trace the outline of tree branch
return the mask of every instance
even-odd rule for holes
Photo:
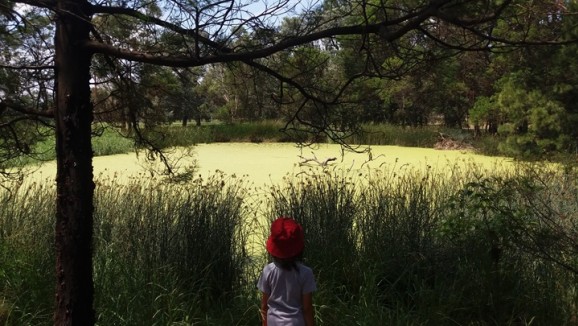
[[[55,9],[57,5],[57,1],[45,0],[16,0],[18,1],[14,1],[14,3],[19,3],[37,7],[45,8],[53,10]]]
[[[15,70],[37,70],[54,69],[54,65],[50,65],[32,66],[28,66],[24,65],[18,66],[6,65],[0,64],[0,68],[3,68]]]
[[[185,67],[200,66],[208,64],[252,60],[266,57],[281,51],[321,39],[338,36],[351,35],[378,34],[386,41],[392,41],[399,38],[410,31],[417,28],[421,23],[434,14],[437,9],[436,7],[429,7],[423,11],[397,30],[393,31],[387,31],[385,27],[397,24],[397,20],[366,25],[362,24],[350,26],[339,27],[335,27],[301,36],[285,39],[278,43],[271,46],[256,50],[244,52],[235,52],[229,48],[200,36],[195,36],[200,38],[201,42],[214,48],[222,52],[214,55],[198,58],[188,56],[167,54],[163,55],[157,55],[143,52],[133,51],[93,41],[89,41],[84,44],[92,52],[113,55],[123,59],[140,62],[147,63],[178,67]],[[132,12],[132,10],[125,10],[122,8],[116,8],[122,12]],[[191,30],[181,30],[190,36]],[[405,21],[405,18],[400,18],[401,21]],[[170,23],[163,22],[165,25]]]
[[[31,119],[30,116],[38,118],[39,117],[54,118],[54,109],[52,108],[46,111],[38,111],[27,108],[20,104],[5,100],[0,102],[0,113],[4,112],[7,108],[20,113],[27,115],[26,119]]]

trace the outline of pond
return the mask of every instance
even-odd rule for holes
[[[177,169],[189,166],[195,162],[195,176],[207,177],[221,172],[228,176],[241,177],[255,187],[247,187],[251,193],[248,198],[252,198],[256,203],[248,220],[264,225],[269,220],[261,206],[265,201],[260,201],[267,192],[268,186],[280,184],[285,177],[302,173],[316,173],[325,169],[342,170],[351,175],[357,175],[376,169],[400,175],[407,172],[424,172],[427,168],[429,173],[436,173],[443,178],[462,177],[465,171],[477,170],[480,175],[491,175],[502,169],[507,170],[512,166],[511,160],[501,158],[478,155],[472,152],[389,146],[371,146],[371,153],[357,153],[345,151],[338,145],[322,145],[315,148],[302,148],[290,143],[212,143],[198,145],[188,149],[181,148],[173,150],[169,155]],[[151,171],[158,171],[163,169],[158,159],[152,163],[146,160],[144,153],[138,155],[133,153],[94,158],[94,172],[96,180],[119,182],[147,182],[151,179]],[[54,183],[56,169],[55,162],[48,162],[39,167],[30,175],[28,181],[40,182],[45,181]],[[262,233],[253,234],[249,240],[248,252],[262,253],[264,240]],[[255,225],[250,222],[245,225]]]
[[[182,168],[191,164],[193,157],[196,162],[195,174],[206,176],[220,170],[227,175],[243,176],[257,187],[280,182],[284,176],[320,168],[342,169],[353,172],[375,168],[400,171],[431,169],[450,172],[457,167],[467,168],[475,165],[481,171],[494,172],[498,169],[506,169],[512,164],[509,159],[478,155],[473,152],[390,146],[371,146],[371,154],[342,151],[341,147],[335,144],[323,145],[313,148],[301,148],[291,143],[213,143],[209,144],[200,144],[192,148],[191,153],[182,149],[173,150],[169,156],[176,166]],[[94,158],[94,173],[97,179],[101,177],[120,179],[147,176],[150,170],[159,170],[161,166],[158,159],[152,163],[146,161],[144,153],[138,155],[131,153]],[[37,178],[53,178],[56,171],[55,162],[49,162],[36,169],[33,174]]]

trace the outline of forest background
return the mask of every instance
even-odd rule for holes
[[[500,42],[461,40],[463,47],[438,47],[438,41],[457,37],[458,30],[449,26],[436,26],[436,35],[409,35],[397,41],[372,44],[368,39],[344,36],[313,42],[264,58],[268,67],[300,85],[301,90],[267,72],[240,62],[204,65],[196,68],[166,67],[125,60],[117,62],[111,67],[106,56],[97,56],[93,64],[92,93],[96,122],[120,127],[128,134],[132,121],[144,124],[146,131],[178,120],[185,127],[191,119],[199,126],[204,121],[238,122],[276,120],[287,123],[284,129],[299,129],[315,133],[327,132],[332,138],[342,138],[359,130],[362,123],[387,124],[412,127],[435,125],[459,129],[471,129],[475,137],[490,135],[498,137],[491,154],[531,158],[557,153],[577,153],[577,63],[574,59],[578,45],[563,42],[576,37],[573,15],[575,3],[570,1],[513,7],[522,12],[513,14],[518,25],[495,22],[491,31],[505,39],[546,40],[527,47],[533,41],[505,47]],[[14,107],[14,101],[21,108],[35,108],[35,111],[5,112],[3,130],[10,129],[3,143],[13,147],[5,157],[34,154],[30,145],[42,138],[43,133],[33,132],[19,133],[18,123],[9,123],[20,114],[48,115],[53,105],[53,85],[50,78],[49,56],[42,44],[51,42],[50,18],[29,8],[21,18],[26,23],[18,26],[5,25],[2,32],[4,62],[0,74],[3,110]],[[338,3],[324,2],[315,4],[295,16],[276,14],[274,22],[252,29],[240,23],[234,31],[231,42],[234,48],[251,48],[259,44],[270,44],[304,33],[340,8]],[[94,22],[111,29],[109,37],[124,39],[127,43],[146,40],[147,28],[139,32],[138,20],[129,18],[120,20],[105,16]],[[370,58],[360,61],[359,52],[364,50],[364,42],[373,47]],[[366,16],[379,18],[381,7],[368,5]],[[354,23],[363,18],[352,13],[339,19]],[[162,13],[161,8],[151,4],[146,10],[158,15]],[[324,114],[319,111],[331,111],[331,122]],[[303,100],[302,88],[312,98]],[[16,143],[7,136],[20,134]],[[336,90],[340,91],[338,99],[333,97]],[[314,99],[322,99],[323,108]]]

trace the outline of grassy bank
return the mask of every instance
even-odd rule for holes
[[[294,131],[281,132],[285,125],[279,121],[263,121],[259,122],[228,124],[218,124],[199,126],[188,126],[184,128],[177,125],[165,126],[157,131],[165,137],[154,137],[163,141],[157,144],[161,147],[180,146],[187,146],[200,143],[227,142],[328,142],[327,138]],[[444,128],[439,126],[411,127],[398,126],[387,124],[366,124],[361,127],[361,132],[344,139],[345,143],[368,145],[389,145],[411,147],[433,148],[440,138],[441,134],[461,142],[478,144],[485,149],[489,149],[494,145],[497,149],[497,144],[491,145],[491,138],[483,140],[474,138],[470,131]]]
[[[258,298],[254,286],[259,270],[268,259],[259,251],[246,250],[251,236],[263,242],[268,227],[259,217],[273,218],[279,215],[292,215],[304,225],[307,240],[305,260],[314,269],[320,290],[315,295],[316,318],[319,325],[571,325],[576,322],[578,299],[578,254],[576,250],[578,235],[578,191],[575,174],[520,166],[516,175],[502,176],[481,175],[475,168],[457,171],[450,177],[432,171],[398,174],[394,171],[377,170],[355,175],[333,171],[320,174],[301,174],[269,189],[265,198],[251,198],[243,180],[220,175],[179,184],[154,179],[144,183],[140,179],[121,184],[112,180],[101,180],[97,183],[94,263],[98,325],[258,325]],[[0,201],[0,325],[50,325],[54,297],[53,218],[54,189],[44,184],[14,184],[9,191],[2,190]]]

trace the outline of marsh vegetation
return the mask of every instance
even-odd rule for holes
[[[94,240],[95,303],[98,313],[97,325],[255,325],[259,323],[258,300],[254,282],[267,258],[262,247],[270,219],[282,214],[296,217],[306,229],[306,262],[314,268],[320,289],[315,295],[316,317],[319,325],[570,325],[576,322],[578,271],[578,191],[574,169],[555,169],[547,165],[519,165],[506,169],[490,168],[471,162],[444,161],[419,165],[398,164],[391,163],[360,167],[314,166],[287,174],[266,185],[257,184],[248,176],[201,170],[189,178],[174,180],[137,173],[122,178],[102,172],[97,180]],[[0,229],[0,322],[7,325],[51,325],[54,302],[54,179],[41,180],[16,181],[1,192]],[[216,144],[220,153],[241,144]],[[284,152],[293,145],[285,144]]]

